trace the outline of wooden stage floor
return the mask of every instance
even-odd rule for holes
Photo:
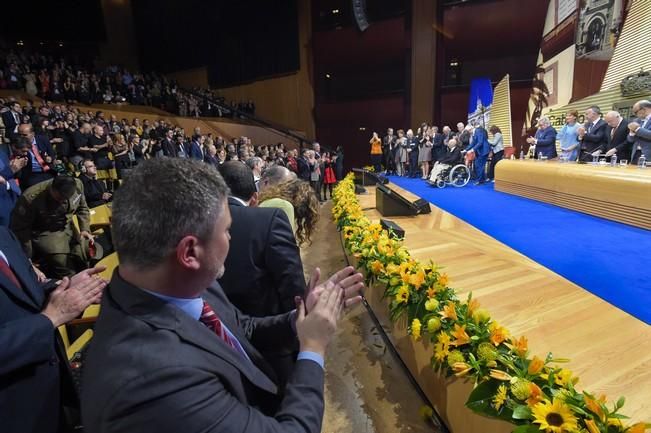
[[[531,353],[543,357],[550,351],[557,357],[570,358],[571,362],[565,366],[581,378],[576,387],[598,394],[605,393],[611,402],[622,396],[627,397],[624,412],[634,421],[649,421],[651,417],[651,327],[617,308],[452,215],[432,205],[432,214],[413,217],[388,217],[405,229],[405,244],[413,256],[420,260],[432,259],[450,276],[451,284],[463,299],[470,291],[500,324],[505,326],[516,336],[525,335],[528,339]],[[368,193],[357,196],[367,216],[376,222],[381,216],[375,208],[375,187],[367,187]],[[394,184],[388,186],[412,201],[420,198]]]

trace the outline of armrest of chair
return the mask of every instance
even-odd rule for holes
[[[66,350],[66,355],[68,360],[72,360],[75,354],[83,349],[88,343],[91,339],[93,335],[93,330],[87,330],[69,346]]]

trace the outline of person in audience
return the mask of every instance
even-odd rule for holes
[[[322,162],[320,143],[315,141],[312,146],[312,157],[314,160],[314,168],[312,172],[311,177],[312,181],[317,183],[313,183],[317,197],[321,200],[320,196],[320,192],[322,188],[324,172],[323,161]]]
[[[70,158],[70,162],[76,166],[85,159],[93,159],[93,153],[89,144],[92,128],[89,122],[85,121],[81,123],[80,127],[73,132],[72,137],[73,156]]]
[[[9,104],[9,110],[2,113],[2,118],[5,128],[5,137],[10,140],[15,137],[18,133],[18,126],[22,124],[24,116],[22,112],[22,108],[19,102],[14,101]]]
[[[579,150],[578,130],[580,126],[577,122],[578,116],[578,111],[572,110],[566,114],[566,122],[558,134],[559,142],[560,140],[561,157],[567,161],[576,161],[578,156]]]
[[[129,154],[132,153],[131,144],[134,140],[133,136],[130,139],[128,144],[124,135],[120,133],[115,133],[112,138],[108,137],[107,140],[112,140],[109,143],[113,155],[115,167],[118,173],[118,177],[122,178],[124,171],[131,169],[133,164]],[[138,137],[134,135],[134,137]]]
[[[413,135],[413,130],[408,129],[406,135],[406,143],[408,155],[408,159],[409,169],[408,175],[410,178],[414,178],[418,176],[418,155],[419,151],[417,138]]]
[[[371,139],[369,140],[370,148],[370,160],[373,167],[375,173],[380,173],[382,170],[382,158],[383,154],[382,147],[382,142],[377,133],[378,132],[373,132]]]
[[[485,183],[485,165],[491,148],[485,128],[481,127],[477,127],[474,131],[473,137],[468,149],[465,150],[465,153],[474,153],[474,157],[475,185],[479,185]]]
[[[435,162],[429,179],[431,183],[436,181],[442,171],[446,169],[451,168],[460,163],[462,159],[461,150],[458,144],[457,138],[450,138],[447,143],[448,151],[440,160]]]
[[[395,165],[394,152],[396,140],[397,138],[394,134],[393,128],[388,128],[387,133],[382,140],[382,145],[383,161],[385,170],[385,174],[395,174]]]
[[[78,417],[71,416],[79,410],[79,401],[73,386],[67,358],[57,328],[80,315],[90,305],[100,301],[106,283],[96,275],[106,268],[100,267],[88,269],[71,277],[60,280],[49,279],[29,261],[16,237],[5,227],[0,227],[0,330],[0,384],[0,415],[3,433],[56,433],[72,431],[79,423]]]
[[[84,259],[88,244],[94,242],[93,237],[90,232],[90,213],[85,199],[82,181],[69,176],[58,176],[54,179],[42,182],[27,189],[20,197],[12,213],[10,227],[22,245],[25,252],[29,258],[42,260],[49,275],[60,278],[72,275],[78,269],[83,268]],[[73,215],[77,216],[81,238],[76,237],[72,219]]]
[[[220,165],[221,162],[217,154],[217,149],[214,144],[211,144],[207,146],[207,151],[204,158],[204,162],[209,163],[207,164],[211,165],[216,168]]]
[[[203,161],[204,157],[203,146],[205,140],[205,136],[195,134],[192,139],[189,148],[189,152],[188,157],[194,159],[198,160]]]
[[[308,183],[299,179],[292,179],[292,180],[274,185],[269,187],[262,192],[259,197],[261,207],[276,207],[279,200],[286,201],[290,203],[292,210],[292,218],[290,218],[290,223],[299,246],[307,243],[311,243],[311,236],[315,228],[319,218],[319,202],[313,191]]]
[[[323,357],[343,307],[359,302],[362,276],[349,267],[342,270],[294,301],[295,311],[269,317],[250,317],[233,307],[215,280],[228,269],[226,258],[229,253],[229,225],[236,220],[227,207],[228,186],[212,167],[189,159],[162,158],[151,160],[136,168],[118,191],[113,208],[114,242],[121,261],[105,293],[93,340],[85,361],[82,392],[82,418],[87,431],[107,433],[146,431],[169,432],[189,431],[232,432],[236,431],[316,433],[320,431],[323,412]],[[301,351],[284,394],[280,395],[271,369],[258,350],[297,343]],[[150,182],[161,187],[143,194],[142,185]]]
[[[408,148],[407,143],[407,139],[403,130],[399,128],[398,132],[396,158],[396,164],[398,171],[398,176],[405,176],[407,173],[407,164],[409,156]]]
[[[619,112],[615,111],[610,111],[605,114],[604,119],[608,125],[609,129],[607,134],[608,140],[608,149],[605,155],[607,158],[611,158],[614,154],[619,159],[621,154],[622,160],[630,160],[632,149],[632,144],[627,139],[629,131],[627,123],[623,119]]]
[[[323,201],[327,200],[327,189],[330,193],[330,198],[332,200],[333,186],[337,181],[334,168],[335,164],[331,157],[329,152],[324,152],[322,157],[324,174],[323,177]]]
[[[296,174],[285,167],[276,165],[266,168],[261,176],[260,182],[258,183],[259,187],[259,192],[262,193],[267,189],[278,185],[282,183],[288,182],[297,178]]]
[[[252,172],[254,177],[254,181],[256,185],[256,189],[258,187],[258,183],[260,180],[264,167],[264,161],[259,157],[255,156],[246,160],[246,164]]]
[[[0,226],[9,227],[11,213],[21,192],[15,174],[21,170],[28,162],[28,158],[15,158],[10,160],[9,155],[2,149],[0,149]]]
[[[79,178],[83,185],[83,190],[86,201],[88,207],[91,208],[103,205],[111,201],[112,195],[107,189],[104,182],[97,180],[97,170],[93,160],[84,160],[81,165]]]
[[[28,137],[17,135],[11,142],[11,152],[10,161],[17,170],[12,177],[17,180],[21,190],[23,191],[32,186],[44,181],[52,179],[54,175],[52,171],[35,171],[35,167],[32,162],[32,144]]]
[[[104,128],[98,124],[93,129],[93,133],[89,138],[88,143],[90,150],[93,155],[93,159],[98,169],[104,170],[113,168],[113,163],[108,157],[110,144],[108,142],[108,136],[105,135]]]
[[[344,153],[343,146],[338,145],[333,156],[333,160],[335,164],[335,176],[338,182],[344,178]],[[393,165],[394,169],[395,169],[395,164]]]
[[[174,133],[173,129],[169,129],[165,132],[165,136],[161,142],[161,146],[164,156],[171,157],[177,157],[177,148],[174,137]]]
[[[491,162],[489,166],[488,175],[487,181],[491,181],[494,182],[494,173],[496,164],[503,158],[504,152],[504,145],[502,133],[499,127],[493,124],[489,129],[489,131],[493,138],[488,140],[488,141],[491,146],[491,154],[492,152]]]
[[[55,154],[54,150],[47,137],[43,135],[36,136],[33,128],[30,123],[19,125],[18,130],[18,136],[27,140],[30,146],[28,153],[29,158],[27,166],[21,172],[19,177],[22,190],[42,181],[51,179],[56,174],[52,167],[54,162]]]
[[[592,106],[586,110],[585,114],[586,122],[584,126],[578,128],[578,139],[581,144],[580,147],[579,160],[586,162],[592,161],[596,157],[606,152],[608,139],[607,138],[608,134],[606,122],[601,117],[601,109],[597,106]]]
[[[530,145],[535,146],[535,158],[539,159],[539,158],[544,157],[548,159],[552,159],[557,157],[556,146],[556,129],[552,126],[548,118],[543,116],[538,121],[539,128],[537,130],[534,137],[528,137],[526,140]]]
[[[457,136],[458,143],[457,146],[462,150],[467,149],[470,144],[471,139],[473,134],[472,131],[472,125],[468,124],[464,128],[463,123],[459,122],[457,125],[459,132]]]
[[[432,158],[433,139],[427,127],[422,137],[419,141],[418,160],[421,170],[421,178],[425,180],[428,176],[430,171],[430,162]]]
[[[219,170],[232,193],[228,198],[228,206],[233,219],[230,232],[232,245],[225,262],[226,270],[219,281],[230,301],[244,313],[259,317],[283,313],[294,308],[294,297],[304,293],[306,288],[299,248],[287,216],[280,209],[255,207],[258,199],[252,172],[246,165],[235,161],[229,161],[220,166]],[[290,376],[294,362],[295,348],[291,346],[263,352],[273,366],[283,386]]]
[[[629,134],[627,140],[633,145],[631,163],[638,164],[640,156],[644,156],[645,160],[649,161],[651,157],[651,101],[647,100],[642,100],[635,103],[632,110],[634,114],[638,117],[638,120],[628,124]]]

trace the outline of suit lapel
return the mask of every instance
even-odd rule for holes
[[[23,255],[19,245],[14,242],[10,242],[10,240],[5,234],[0,237],[0,247],[15,275],[22,285],[22,288],[18,287],[6,277],[0,273],[0,284],[13,296],[36,310],[40,310],[44,299],[44,293],[39,289],[38,284],[31,274],[30,265]]]
[[[277,387],[257,366],[245,359],[237,352],[229,347],[205,326],[176,307],[165,302],[143,291],[123,280],[116,270],[110,284],[110,294],[126,312],[155,327],[172,331],[185,341],[211,353],[229,363],[238,370],[254,385],[272,394],[277,394]],[[248,352],[245,339],[239,341]],[[219,313],[221,306],[210,305]],[[236,330],[226,323],[229,328],[234,334]],[[239,334],[235,334],[239,340],[242,338]]]

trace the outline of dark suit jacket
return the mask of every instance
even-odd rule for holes
[[[43,286],[39,283],[30,263],[17,240],[8,229],[0,226],[0,248],[23,287],[16,287],[4,274],[0,273],[0,381],[0,416],[3,433],[43,433],[59,431],[59,423],[63,422],[60,413],[64,395],[75,401],[67,364],[58,344],[58,334],[51,321],[40,313],[44,307],[51,284]]]
[[[623,118],[618,127],[612,132],[613,128],[609,127],[607,129],[607,151],[616,148],[617,159],[630,159],[631,155],[632,145],[627,139],[629,131],[628,127],[628,123]]]
[[[204,158],[203,153],[200,146],[198,142],[194,141],[193,141],[189,144],[188,157],[198,160],[203,160]]]
[[[161,141],[161,146],[164,156],[172,157],[176,157],[178,153],[177,152],[177,147],[173,140],[170,140],[166,138]]]
[[[298,178],[309,182],[311,179],[311,173],[313,169],[313,165],[309,164],[307,160],[301,156],[296,159],[298,172],[297,174]]]
[[[0,184],[0,226],[8,227],[9,225],[11,212],[21,191],[11,169],[9,157],[6,149],[0,146],[0,176],[2,176],[9,185],[9,189],[6,188],[6,184]]]
[[[536,158],[541,152],[545,156],[551,159],[557,157],[556,146],[556,137],[557,133],[555,128],[552,126],[547,126],[549,127],[536,131],[535,138],[537,139],[536,150]]]
[[[40,155],[44,160],[46,155],[50,156],[53,160],[56,158],[56,154],[52,145],[51,144],[48,136],[41,134],[35,135],[36,144],[39,150]]]
[[[102,199],[102,195],[106,192],[106,187],[103,182],[96,179],[92,179],[84,174],[80,174],[79,178],[83,185],[85,199],[89,208],[97,207],[108,202]]]
[[[31,163],[31,159],[28,159],[27,164],[20,170],[13,175],[18,180],[21,190],[24,191],[30,187],[44,181],[52,179],[55,175],[54,170],[50,170],[46,172],[34,172]]]
[[[320,432],[323,409],[323,369],[313,361],[303,360],[297,362],[293,377],[282,400],[276,394],[276,387],[267,374],[272,374],[264,360],[251,343],[261,346],[284,344],[294,338],[290,314],[261,318],[246,317],[230,304],[216,283],[203,296],[221,320],[237,338],[250,358],[250,362],[226,345],[208,328],[179,309],[125,282],[116,271],[102,299],[101,313],[95,327],[94,337],[85,361],[82,395],[82,417],[86,431],[95,433],[150,432],[164,433],[253,432],[259,433],[292,432]]]
[[[5,126],[5,137],[10,139],[16,135],[14,129],[20,124],[16,122],[14,116],[14,112],[10,110],[6,110],[2,115],[3,122]],[[22,120],[22,114],[18,114],[19,120]]]
[[[592,155],[587,155],[599,150],[603,153],[606,152],[608,141],[608,136],[609,132],[607,123],[603,119],[599,119],[595,124],[586,124],[586,130],[590,127],[590,132],[585,134],[581,142],[581,152],[580,159],[586,160],[586,158],[592,160]]]
[[[294,297],[304,295],[306,288],[299,248],[286,215],[282,210],[275,208],[246,207],[233,198],[229,198],[229,207],[232,219],[230,248],[225,263],[225,273],[219,281],[230,301],[244,313],[259,317],[287,312],[295,308]]]
[[[461,149],[457,146],[452,149],[453,150],[448,150],[446,154],[439,160],[440,163],[454,166],[455,165],[461,163],[462,160]]]

